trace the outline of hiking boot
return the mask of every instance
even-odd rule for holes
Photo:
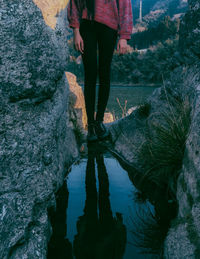
[[[105,126],[102,121],[96,121],[95,126],[95,130],[97,137],[101,140],[105,139],[106,138],[110,135],[109,131]]]
[[[98,138],[95,131],[95,123],[90,123],[89,125],[88,123],[88,128],[87,141],[90,142],[94,142],[98,140]]]

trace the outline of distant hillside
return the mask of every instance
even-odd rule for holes
[[[154,5],[157,1],[158,0],[143,0],[143,15],[145,15],[149,13],[153,7]],[[140,0],[130,0],[132,1],[133,17],[134,21],[136,21],[139,17],[139,8]]]
[[[142,3],[143,3],[142,14],[143,18],[145,22],[150,23],[152,19],[155,20],[155,18],[158,20],[162,19],[164,16],[168,15],[172,17],[177,14],[184,13],[187,9],[187,0],[143,0]],[[132,4],[133,12],[134,23],[136,23],[138,18],[139,18],[139,12],[140,0],[132,0]]]

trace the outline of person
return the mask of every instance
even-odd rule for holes
[[[126,54],[128,47],[127,41],[131,38],[133,24],[133,20],[131,0],[70,0],[67,10],[67,15],[69,23],[69,27],[73,29],[73,37],[75,49],[81,53],[84,67],[84,93],[88,125],[87,141],[91,142],[104,139],[109,136],[109,132],[103,123],[104,115],[109,96],[110,88],[110,76],[111,64],[114,51],[117,41],[117,51],[121,54]],[[99,73],[99,86],[96,119],[95,116],[96,81],[96,80]]]

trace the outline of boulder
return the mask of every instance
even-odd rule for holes
[[[86,113],[85,102],[83,92],[81,86],[78,85],[77,80],[75,75],[70,72],[67,72],[65,73],[69,84],[69,91],[70,89],[69,98],[69,108],[70,118],[73,123],[74,127],[75,130],[80,131],[80,133],[84,134],[84,130],[86,129],[87,123],[87,117]]]
[[[64,72],[66,67],[67,57],[66,28],[65,24],[66,18],[66,10],[57,15],[57,23],[54,30],[44,22],[41,10],[30,0],[0,0],[0,33],[1,37],[0,46],[0,163],[0,255],[1,259],[12,258],[30,258],[39,259],[46,258],[47,244],[51,234],[51,229],[48,211],[56,206],[55,194],[62,184],[68,168],[78,155],[78,151],[73,128],[69,122],[69,86]]]
[[[172,72],[170,78],[166,80],[161,88],[156,89],[147,101],[145,105],[132,112],[129,116],[110,124],[110,129],[113,142],[113,151],[124,160],[133,166],[139,173],[143,174],[148,163],[152,166],[151,160],[147,161],[148,153],[143,153],[143,157],[141,157],[141,152],[144,145],[152,146],[152,139],[155,143],[163,140],[160,135],[171,121],[177,129],[184,132],[184,127],[186,126],[185,136],[181,132],[180,137],[185,137],[183,153],[180,157],[178,172],[178,177],[174,188],[178,206],[178,212],[177,217],[173,220],[164,244],[164,258],[174,259],[175,258],[200,258],[200,226],[199,222],[200,204],[200,137],[200,56],[200,4],[198,0],[189,0],[190,7],[186,14],[181,21],[179,47],[179,55],[184,59],[184,64]],[[159,164],[161,156],[165,159],[168,153],[168,144],[162,154],[157,153],[157,164]],[[180,109],[174,104],[182,102],[189,112],[184,115],[183,109]],[[167,145],[171,138],[166,138],[165,142]],[[182,117],[188,121],[181,121]],[[178,147],[177,152],[181,152]]]
[[[109,112],[105,112],[104,115],[104,119],[103,123],[110,123],[114,121],[114,119],[113,114]]]

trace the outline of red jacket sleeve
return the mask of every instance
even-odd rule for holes
[[[119,32],[118,30],[119,38],[122,39],[130,39],[131,37],[133,25],[133,18],[132,9],[131,0],[118,0],[119,2]]]
[[[74,0],[70,0],[70,1],[67,8],[67,16],[69,24],[69,27],[72,28],[79,28],[80,24],[80,17],[79,6],[76,5],[78,5],[78,1]]]

